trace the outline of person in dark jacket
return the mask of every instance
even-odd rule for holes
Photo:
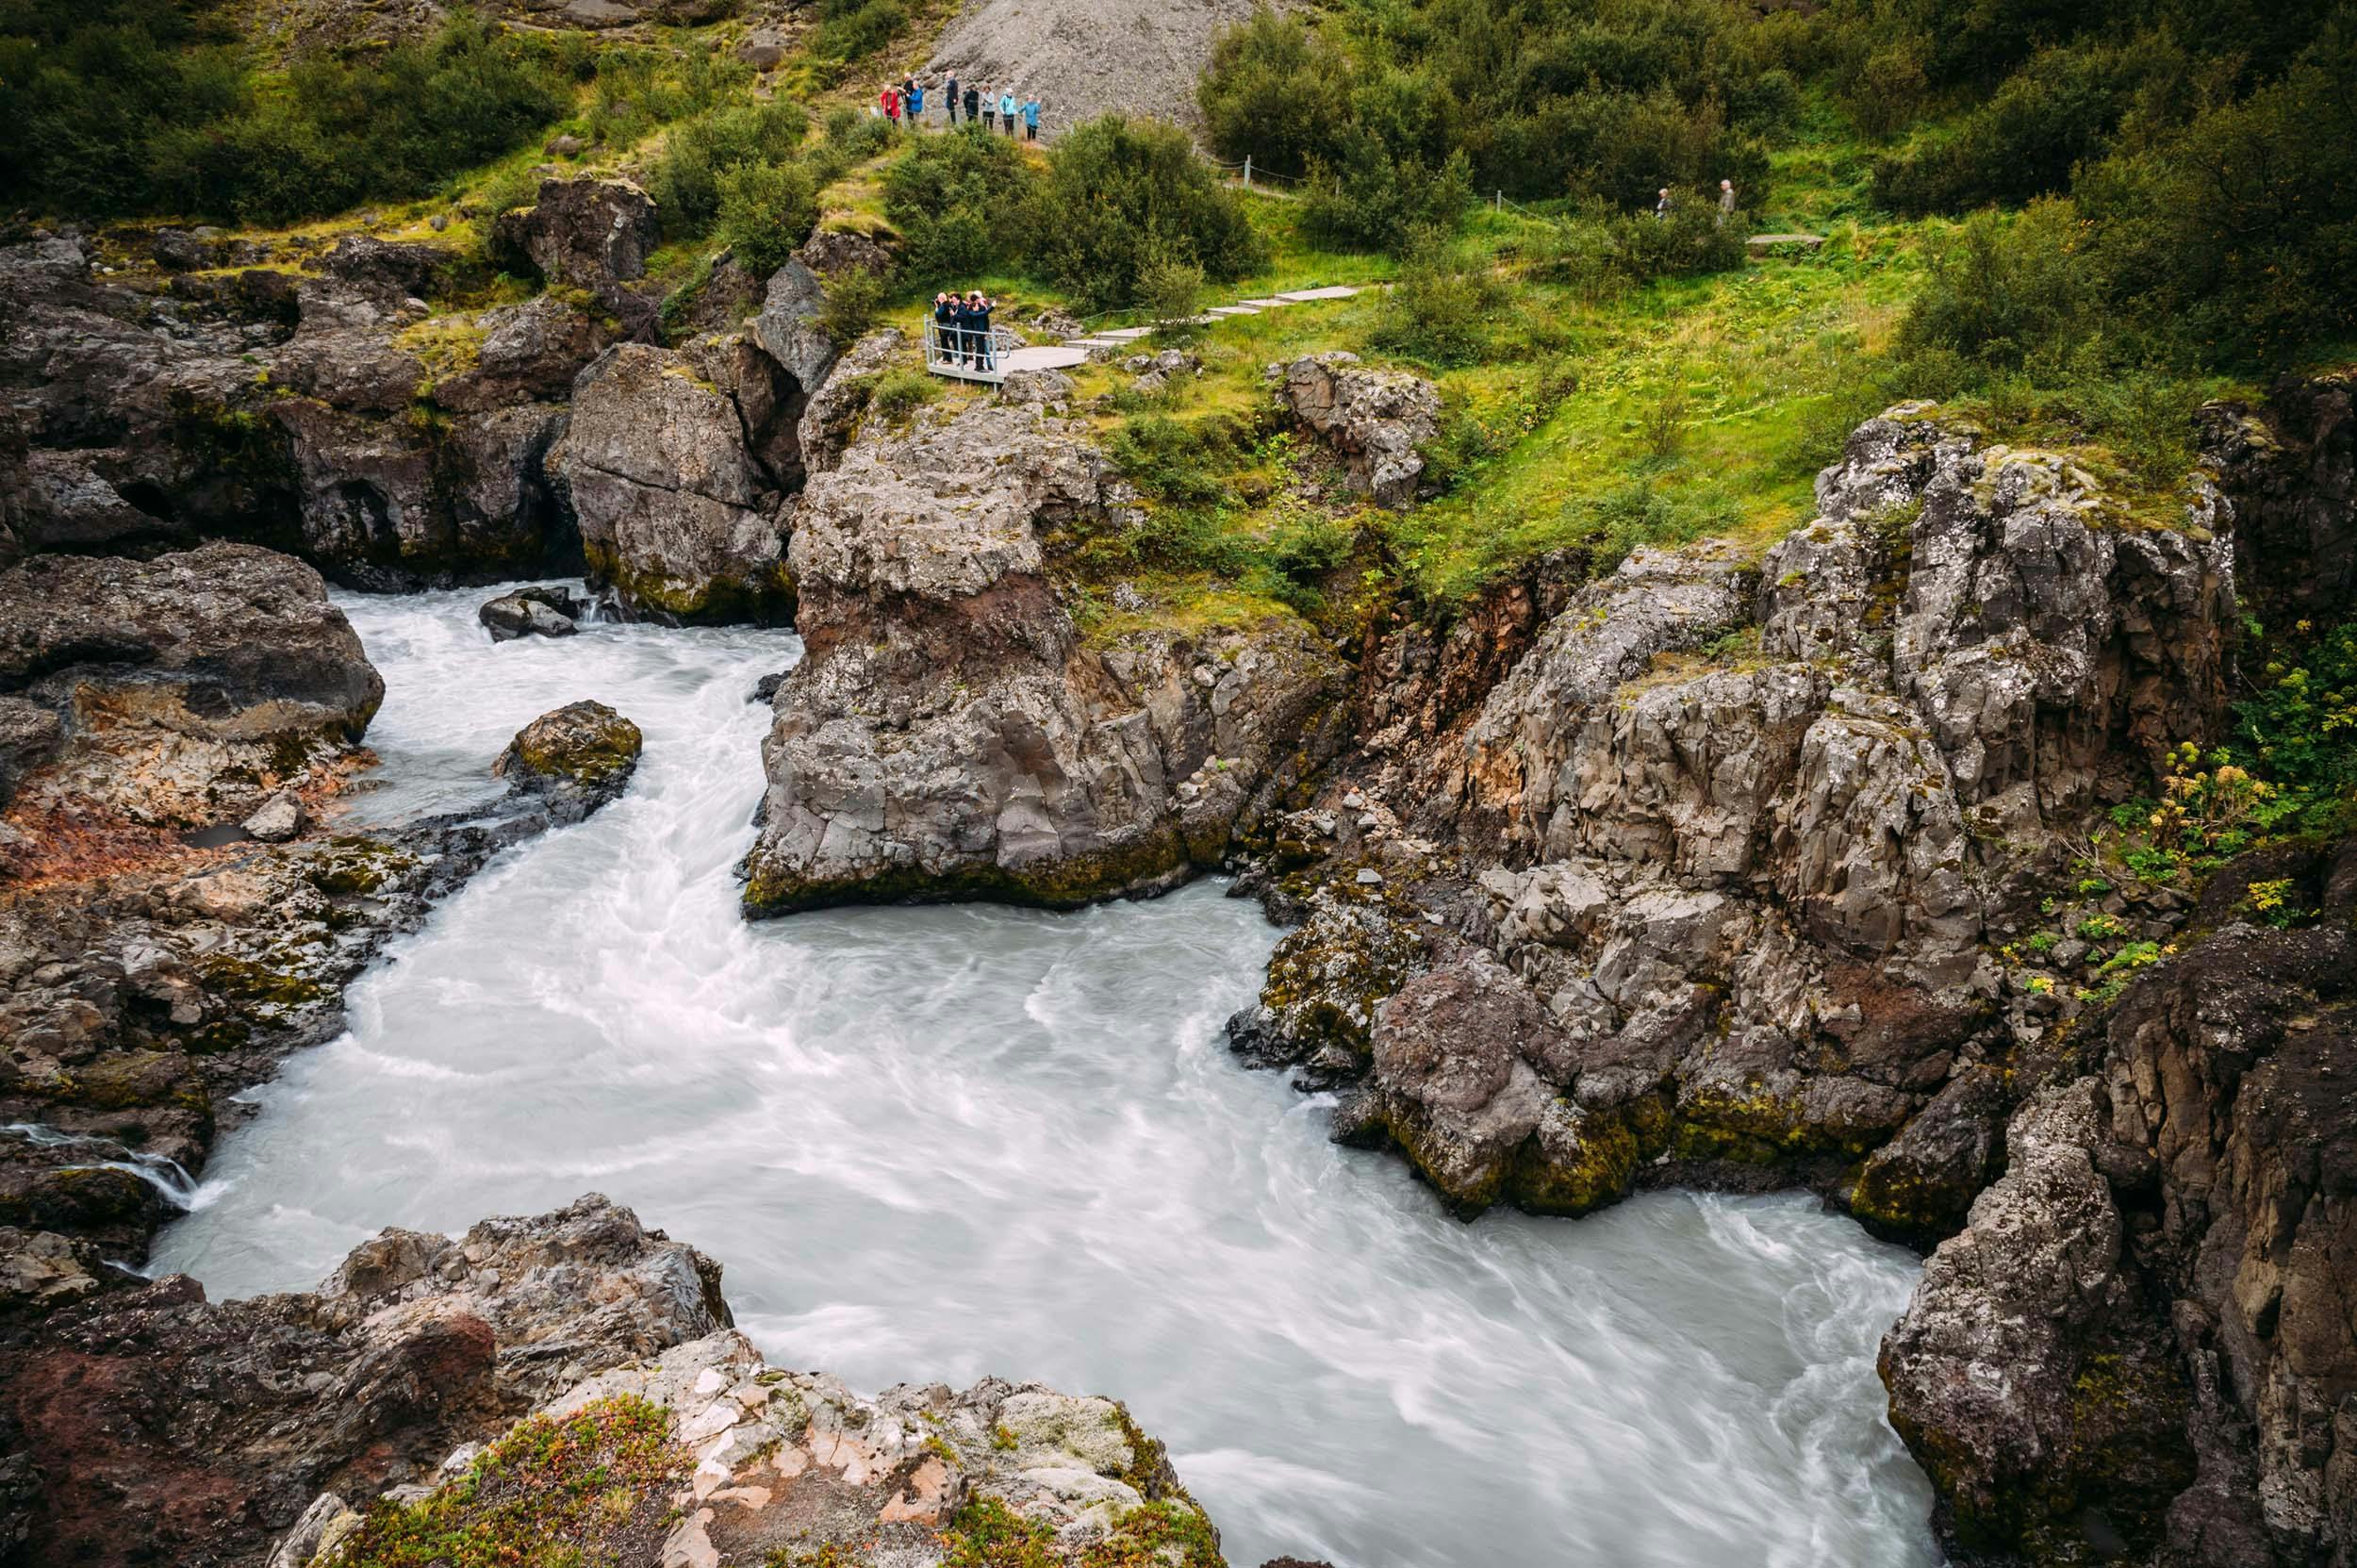
[[[957,303],[951,295],[944,291],[936,294],[932,311],[936,352],[940,356],[954,360],[961,347],[957,316]]]
[[[987,371],[995,368],[995,346],[992,340],[991,317],[996,303],[977,289],[968,292],[968,307],[971,319],[971,337],[975,349],[975,361],[979,368]]]
[[[966,122],[970,124],[979,123],[981,92],[975,86],[969,86],[964,91],[963,103]]]
[[[953,73],[946,78],[944,94],[948,124],[953,129],[958,123],[961,89],[958,79]]]

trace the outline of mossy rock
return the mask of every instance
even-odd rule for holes
[[[1175,832],[1163,829],[1133,843],[1012,868],[984,861],[964,863],[936,870],[918,866],[902,866],[865,875],[840,878],[808,877],[772,867],[753,866],[742,896],[742,907],[750,918],[837,906],[961,901],[995,901],[1028,907],[1068,910],[1114,898],[1160,891],[1178,883],[1195,868],[1184,843]]]
[[[1585,1214],[1621,1200],[1630,1192],[1640,1157],[1640,1139],[1629,1119],[1620,1112],[1591,1113],[1560,1098],[1550,1106],[1540,1129],[1518,1156],[1509,1179],[1510,1195],[1516,1205],[1531,1213],[1574,1216]]]
[[[743,577],[716,576],[694,584],[660,573],[635,569],[609,549],[584,542],[589,580],[612,588],[624,605],[635,614],[681,625],[730,625],[792,626],[797,609],[798,594],[796,577],[783,558],[761,571]]]
[[[643,750],[643,734],[636,725],[602,702],[580,701],[544,715],[519,732],[494,766],[494,773],[525,786],[569,784],[602,793],[618,788],[635,768]]]

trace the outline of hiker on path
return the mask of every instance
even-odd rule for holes
[[[900,96],[898,89],[888,85],[880,91],[879,96],[883,114],[897,128],[900,122],[901,110]]]
[[[1720,193],[1718,201],[1719,213],[1716,223],[1722,228],[1737,210],[1737,197],[1731,179],[1722,178],[1720,182]]]
[[[944,92],[948,125],[954,128],[958,123],[960,97],[960,86],[957,76],[953,73],[947,75],[944,87]]]
[[[923,86],[912,81],[904,90],[907,117],[911,130],[920,129],[925,107],[925,97]]]
[[[1042,103],[1034,92],[1026,99],[1021,110],[1025,127],[1025,140],[1031,142],[1037,140]]]
[[[987,135],[996,132],[997,98],[986,85],[981,91],[982,124]]]
[[[999,112],[1007,134],[1012,138],[1015,133],[1018,100],[1010,88],[1002,92],[999,102]]]
[[[1670,217],[1673,206],[1671,188],[1665,187],[1659,190],[1654,216],[1656,221],[1664,221]]]
[[[963,103],[966,123],[971,125],[977,123],[980,110],[981,94],[976,86],[968,85],[964,91]]]

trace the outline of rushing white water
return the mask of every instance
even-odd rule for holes
[[[627,797],[590,820],[510,851],[352,989],[350,1034],[291,1062],[207,1169],[202,1206],[160,1239],[157,1266],[198,1275],[217,1296],[310,1286],[354,1244],[387,1224],[454,1231],[486,1213],[536,1212],[600,1189],[723,1260],[739,1322],[779,1364],[835,1370],[856,1386],[1002,1375],[1126,1398],[1221,1526],[1238,1565],[1287,1551],[1352,1567],[1569,1563],[1627,1568],[1930,1568],[1929,1489],[1887,1426],[1871,1357],[1915,1278],[1914,1261],[1804,1198],[1645,1197],[1576,1224],[1501,1213],[1460,1226],[1392,1159],[1328,1146],[1325,1107],[1230,1061],[1217,1026],[1253,993],[1276,932],[1213,885],[1063,917],[982,907],[832,912],[749,926],[737,916],[732,867],[750,843],[765,712],[745,694],[796,650],[787,635],[594,626],[572,641],[492,644],[473,624],[474,593],[344,602],[390,689],[372,734],[387,784],[363,809],[381,818],[481,798],[488,760],[534,715],[584,696],[609,701],[645,728],[647,755]]]

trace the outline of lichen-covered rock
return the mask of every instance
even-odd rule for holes
[[[1459,1213],[1475,1213],[1497,1201],[1555,1098],[1554,1084],[1564,1077],[1566,1049],[1558,1026],[1529,989],[1485,950],[1416,975],[1378,1007],[1371,1035],[1372,1067],[1365,1091],[1340,1117],[1342,1135],[1356,1141],[1388,1136]]]
[[[475,413],[519,404],[568,401],[575,377],[616,339],[616,324],[603,315],[585,310],[549,292],[527,302],[486,311],[474,326],[482,335],[471,367],[434,384],[432,401],[448,410]]]
[[[805,397],[825,382],[836,363],[838,350],[820,323],[825,286],[818,273],[799,260],[790,260],[768,278],[761,309],[749,324],[749,333],[771,360],[793,379]]]
[[[660,239],[655,203],[636,186],[623,179],[549,179],[542,182],[533,206],[503,213],[494,220],[493,244],[509,267],[537,274],[551,284],[567,284],[591,292],[607,311],[620,319],[628,336],[649,336],[654,327],[654,305],[623,286],[645,276],[646,259]]]
[[[579,821],[622,793],[643,751],[643,734],[637,726],[603,703],[585,700],[543,715],[519,731],[493,765],[493,773],[518,788],[544,797],[558,822]]]
[[[2008,1131],[2006,1173],[1974,1200],[1966,1229],[1935,1251],[1908,1310],[1885,1341],[1879,1365],[1891,1397],[1891,1420],[1934,1480],[1955,1539],[1973,1550],[2018,1550],[2041,1562],[2079,1561],[2092,1541],[2115,1541],[2146,1551],[2159,1539],[2167,1504],[2195,1475],[2184,1429],[2191,1392],[2123,1252],[2124,1224],[2102,1165],[2120,1159],[2107,1150],[2109,1108],[2099,1082],[2087,1079],[2036,1096],[2016,1114]]]
[[[662,1561],[723,1564],[859,1560],[929,1568],[1019,1550],[1028,1564],[1154,1560],[1172,1548],[1201,1568],[1220,1564],[1217,1531],[1180,1484],[1160,1443],[1144,1435],[1118,1403],[991,1378],[957,1393],[942,1385],[898,1385],[872,1397],[857,1395],[828,1374],[772,1370],[741,1334],[723,1332],[674,1347],[643,1365],[611,1370],[580,1384],[544,1412],[550,1421],[617,1408],[663,1411],[675,1461],[662,1478],[644,1483],[652,1512],[671,1522]]]
[[[1408,371],[1378,370],[1363,365],[1356,355],[1335,350],[1293,361],[1277,371],[1280,394],[1294,416],[1343,454],[1354,485],[1380,504],[1401,510],[1413,503],[1426,463],[1418,448],[1439,435],[1441,404],[1438,389],[1430,381]]]
[[[1961,1227],[1972,1200],[2003,1167],[2004,1117],[2009,1100],[2000,1072],[1985,1065],[1963,1069],[1891,1140],[1863,1162],[1849,1202],[1852,1213],[1877,1233],[1922,1245],[1943,1239]]]
[[[1297,621],[1194,636],[1146,635],[1087,649],[1047,582],[1042,533],[1063,524],[1115,521],[1125,495],[1105,459],[1069,429],[1034,409],[980,403],[956,412],[924,411],[906,434],[869,431],[805,491],[791,553],[806,654],[783,682],[764,754],[768,782],[762,834],[749,861],[748,909],[766,914],[832,902],[981,896],[1062,906],[1162,886],[1224,856],[1232,830],[1331,746],[1341,666]]]
[[[76,803],[151,824],[236,821],[312,759],[356,743],[382,700],[384,686],[344,617],[329,602],[318,573],[289,557],[251,546],[220,544],[143,562],[120,558],[39,557],[0,575],[0,689],[46,708],[59,718],[63,732],[56,755],[18,787],[40,803]]]
[[[868,404],[876,378],[906,347],[906,338],[896,328],[886,328],[859,339],[811,392],[796,431],[802,461],[810,472],[824,471],[837,465]]]
[[[1277,944],[1258,1002],[1230,1018],[1226,1030],[1232,1048],[1253,1065],[1299,1067],[1304,1083],[1321,1084],[1362,1071],[1370,1057],[1376,1008],[1426,960],[1424,923],[1380,892],[1346,883],[1321,884],[1311,895],[1303,919]]]
[[[180,1275],[52,1313],[42,1337],[6,1352],[12,1447],[30,1458],[41,1479],[29,1508],[12,1520],[33,1561],[258,1561],[324,1490],[356,1499],[432,1477],[453,1446],[487,1437],[590,1373],[639,1362],[729,1327],[717,1264],[596,1196],[537,1218],[486,1220],[458,1239],[391,1230],[358,1247],[317,1292],[213,1304],[195,1281]]]
[[[793,503],[750,447],[742,398],[697,372],[707,368],[686,354],[633,343],[617,346],[582,375],[569,426],[548,458],[569,498],[591,576],[613,586],[627,609],[690,622],[790,620],[796,593],[785,553]]]

